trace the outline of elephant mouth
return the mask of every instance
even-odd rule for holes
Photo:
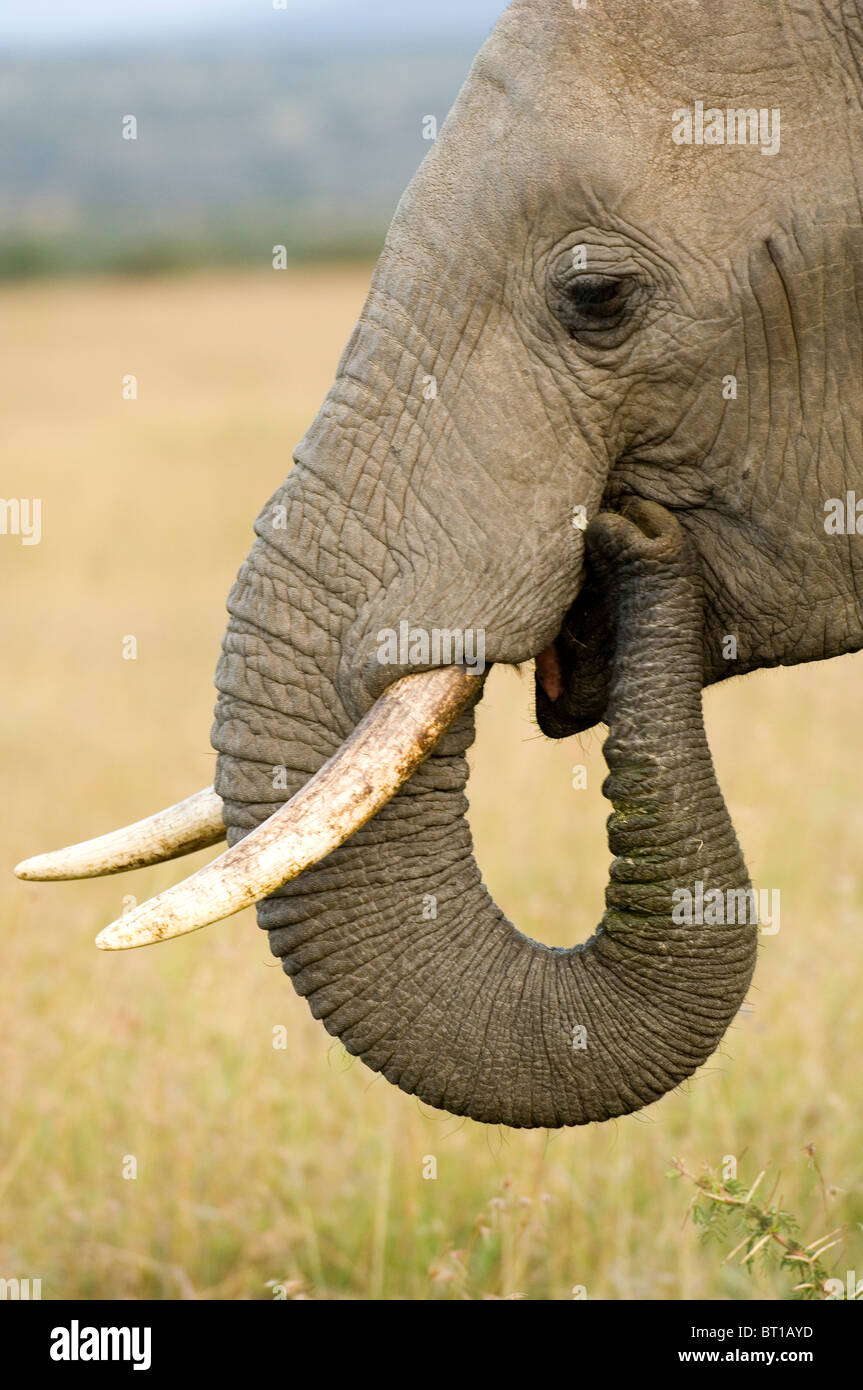
[[[607,720],[611,675],[610,653],[614,650],[614,621],[605,590],[593,573],[589,562],[582,587],[557,636],[536,658],[536,714],[541,731],[550,738],[561,739],[584,732]]]
[[[612,659],[617,637],[616,617],[607,586],[596,571],[589,549],[585,556],[585,569],[581,587],[554,640],[536,658],[535,683],[535,706],[539,727],[547,737],[559,740],[583,733],[608,722],[612,675]],[[645,499],[612,478],[603,497],[600,511],[614,513],[626,518],[638,517],[643,526]]]
[[[556,641],[543,650],[536,658],[536,677],[539,689],[543,692],[549,704],[555,704],[564,691],[562,667]]]

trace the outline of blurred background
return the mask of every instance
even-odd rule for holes
[[[860,1058],[863,1053],[863,811],[859,788],[861,658],[761,675],[707,692],[708,727],[718,772],[757,884],[782,891],[780,933],[764,938],[755,988],[720,1053],[688,1084],[646,1112],[603,1127],[549,1134],[489,1129],[429,1111],[346,1056],[294,995],[250,913],[153,951],[101,956],[91,942],[106,922],[195,867],[202,857],[109,880],[45,886],[16,883],[9,870],[21,857],[122,825],[208,783],[214,770],[209,735],[226,594],[252,540],[252,519],[283,476],[330,383],[398,196],[425,152],[424,117],[442,119],[501,3],[341,0],[272,4],[152,0],[148,7],[8,0],[0,14],[0,416],[3,498],[42,499],[41,543],[0,534],[3,800],[0,960],[0,1278],[41,1279],[43,1298],[465,1298],[788,1299],[799,1276],[770,1259],[741,1263],[732,1229],[705,1246],[690,1216],[693,1182],[670,1175],[673,1158],[733,1174],[794,1215],[805,1242],[837,1230],[825,1263],[840,1280],[863,1268]],[[589,936],[601,914],[608,865],[600,735],[552,745],[534,725],[531,672],[492,674],[472,758],[471,819],[488,886],[526,933],[561,946]],[[288,247],[288,269],[272,269],[272,245]],[[587,766],[588,790],[573,791],[574,765]],[[126,115],[137,117],[138,140],[121,139]]]
[[[426,150],[421,118],[432,114],[440,124],[461,85],[473,55],[505,6],[504,0],[409,0],[288,0],[277,10],[270,0],[157,0],[143,7],[84,1],[8,0],[0,11],[0,191],[0,276],[100,269],[141,271],[215,264],[259,263],[275,241],[293,258],[375,254],[399,197]],[[120,138],[124,115],[137,116],[137,140]]]

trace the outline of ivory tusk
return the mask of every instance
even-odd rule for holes
[[[176,858],[219,843],[226,838],[221,797],[210,787],[175,805],[124,828],[85,842],[26,860],[17,865],[14,871],[21,880],[52,881],[106,876]]]
[[[104,950],[130,949],[185,935],[231,915],[261,900],[324,858],[370,820],[404,785],[459,715],[478,698],[485,678],[457,666],[404,677],[388,688],[334,756],[288,802],[242,840],[192,876],[108,925],[98,936],[95,945]]]

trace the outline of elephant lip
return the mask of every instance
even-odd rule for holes
[[[555,703],[563,692],[564,686],[562,670],[556,644],[553,642],[536,656],[536,675],[545,694],[551,703]]]

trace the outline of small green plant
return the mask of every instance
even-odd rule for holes
[[[696,1190],[689,1208],[694,1224],[700,1227],[702,1242],[721,1245],[739,1237],[723,1263],[727,1264],[739,1258],[739,1263],[752,1273],[758,1256],[765,1266],[777,1257],[780,1269],[787,1270],[796,1280],[791,1291],[793,1299],[824,1300],[830,1295],[826,1286],[831,1276],[822,1261],[826,1253],[845,1239],[845,1228],[840,1226],[806,1245],[798,1238],[799,1225],[794,1216],[775,1201],[779,1176],[767,1197],[759,1200],[756,1195],[766,1175],[763,1169],[749,1187],[738,1179],[720,1177],[706,1165],[700,1174],[693,1174],[680,1159],[674,1159],[670,1177],[681,1177],[694,1184]],[[823,1178],[814,1157],[814,1145],[806,1148],[824,1190]]]

